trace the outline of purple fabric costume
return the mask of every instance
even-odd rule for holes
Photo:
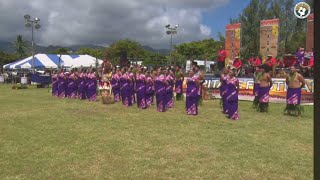
[[[153,104],[154,88],[153,79],[151,77],[147,77],[146,80],[146,94],[145,92],[146,102],[149,107],[150,106]]]
[[[253,94],[254,96],[258,96],[259,89],[260,85],[259,83],[254,83],[253,90]]]
[[[220,95],[222,99],[223,107],[223,113],[227,114],[228,112],[228,103],[226,99],[227,95],[226,97],[227,91],[227,80],[229,79],[229,75],[226,75],[220,78],[221,83],[220,88]]]
[[[147,108],[146,97],[145,99],[146,89],[146,78],[144,74],[139,74],[141,75],[137,75],[136,80],[136,88],[137,104],[138,108],[145,109]]]
[[[196,82],[198,78],[194,76],[191,78],[187,78],[187,82],[186,97],[186,111],[188,115],[197,115],[198,113],[198,89],[196,83]]]
[[[58,94],[59,98],[65,98],[66,96],[66,84],[65,73],[61,72],[59,75],[58,80]]]
[[[112,89],[114,96],[114,100],[115,102],[119,102],[120,100],[120,78],[118,74],[116,73],[112,75],[111,86],[112,84]]]
[[[287,104],[294,105],[299,105],[301,100],[301,88],[288,88],[287,91]]]
[[[58,74],[54,74],[52,77],[52,96],[58,97],[58,82],[59,84],[58,79]]]
[[[231,78],[228,78],[226,82],[226,90],[227,88],[226,96],[226,100],[228,104],[228,118],[235,120],[237,120],[241,117],[239,117],[238,108],[238,97],[237,86],[236,86],[239,82],[237,78],[235,77]]]
[[[270,88],[269,86],[267,87],[259,87],[258,94],[259,102],[262,103],[269,103],[269,94]]]
[[[166,79],[168,83],[168,86],[166,88],[166,99],[165,104],[166,102],[166,108],[173,108],[174,104],[173,94],[174,78],[169,74],[170,75],[166,76]]]
[[[68,83],[67,88],[67,97],[70,98],[74,99],[77,98],[77,94],[76,93],[77,87],[75,77],[76,79],[75,73],[71,73],[73,74],[70,74],[67,80]]]
[[[183,81],[181,80],[176,80],[175,85],[175,92],[178,94],[182,94],[183,92]]]
[[[120,78],[120,85],[121,85],[120,89],[122,102],[124,106],[129,107],[127,106],[132,106],[132,97],[129,91],[130,91],[129,82],[129,78],[130,78],[128,74],[126,73],[124,73]]]
[[[87,77],[87,97],[89,101],[96,101],[97,93],[97,82],[96,78],[95,73],[89,73]]]
[[[136,99],[134,89],[134,84],[135,86],[134,79],[134,75],[135,74],[131,73],[130,72],[129,77],[131,80],[129,83],[129,93],[131,97],[132,104],[136,103]]]
[[[165,112],[166,110],[166,106],[165,102],[166,98],[166,86],[165,84],[166,80],[165,76],[161,74],[160,76],[156,77],[155,82],[156,101],[157,105],[157,111],[161,112]]]
[[[82,100],[85,99],[86,99],[86,73],[80,73],[77,81],[78,89],[78,98]]]

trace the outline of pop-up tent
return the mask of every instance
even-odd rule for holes
[[[97,62],[99,66],[103,61],[94,57],[87,55],[70,55],[48,54],[36,54],[34,57],[34,66],[36,69],[53,68],[57,68],[60,66],[59,65],[67,68],[74,67],[72,68],[87,67],[91,67],[89,66],[95,67]],[[32,67],[32,56],[27,58],[10,63],[3,66],[4,69],[31,69]]]

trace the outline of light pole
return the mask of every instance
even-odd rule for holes
[[[170,42],[170,63],[169,63],[171,67],[172,59],[172,55],[171,57],[172,51],[172,46],[173,42],[172,41],[173,35],[177,34],[177,30],[179,26],[180,25],[174,25],[176,26],[172,28],[171,29],[170,24],[166,25],[165,28],[169,29],[166,31],[167,35],[170,35],[171,36],[170,39],[171,37]]]
[[[28,28],[31,27],[32,31],[32,73],[35,73],[34,62],[34,46],[33,33],[34,35],[33,31],[35,29],[33,28],[38,29],[41,27],[39,23],[40,19],[36,17],[32,20],[30,15],[26,14],[27,15],[24,15],[25,22],[25,26]]]

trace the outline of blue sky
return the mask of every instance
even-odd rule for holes
[[[230,17],[231,18],[237,18],[244,8],[249,4],[250,0],[231,0],[230,3],[218,9],[213,10],[215,11],[210,11],[203,14],[203,23],[208,26],[212,29],[211,36],[215,39],[219,38],[218,37],[218,32],[221,32],[224,36],[225,32],[225,28],[227,24],[229,24]]]
[[[214,39],[218,39],[218,32],[221,32],[224,36],[225,32],[225,28],[227,24],[229,24],[230,17],[231,18],[235,18],[239,17],[239,15],[243,10],[250,2],[250,0],[230,0],[230,2],[222,7],[213,11],[210,11],[203,14],[203,20],[202,20],[204,24],[209,26],[212,30],[211,35]],[[294,0],[296,4],[297,3],[302,1],[301,0]]]

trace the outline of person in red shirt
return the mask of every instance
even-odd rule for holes
[[[255,58],[253,53],[251,53],[251,56],[248,60],[248,64],[251,66],[253,66],[253,62]]]
[[[285,68],[289,68],[295,65],[297,60],[297,57],[293,56],[295,55],[288,54],[284,56],[284,60]]]
[[[276,70],[276,77],[278,78],[283,77],[283,75],[285,71],[284,69],[285,67],[284,59],[281,57],[280,57],[277,63]]]
[[[234,61],[233,62],[233,66],[236,70],[235,76],[236,75],[237,76],[239,76],[239,75],[241,71],[242,66],[242,62],[238,56],[236,56]]]
[[[308,77],[311,75],[311,72],[310,72],[314,65],[314,61],[313,57],[309,56],[305,56],[303,61],[301,65],[302,71],[303,76]]]
[[[265,63],[266,64],[271,68],[275,65],[277,65],[277,63],[276,59],[271,56],[273,55],[268,55]]]
[[[261,60],[257,54],[255,57],[255,59],[254,57],[252,64],[253,62],[253,67],[257,67],[261,65]]]
[[[313,76],[314,62],[314,57],[312,56],[309,62],[310,76],[312,77]]]
[[[276,73],[275,69],[276,71],[277,62],[275,58],[274,59],[270,53],[268,56],[267,54],[267,58],[265,64],[269,66],[272,70],[272,75],[274,78],[276,74],[274,73]]]
[[[218,52],[218,63],[217,63],[219,71],[220,71],[225,68],[226,51],[224,50],[222,46],[220,46],[220,50]]]
[[[282,56],[278,61],[277,64],[277,68],[281,68],[279,69],[284,68],[285,68],[284,58],[283,60]]]

